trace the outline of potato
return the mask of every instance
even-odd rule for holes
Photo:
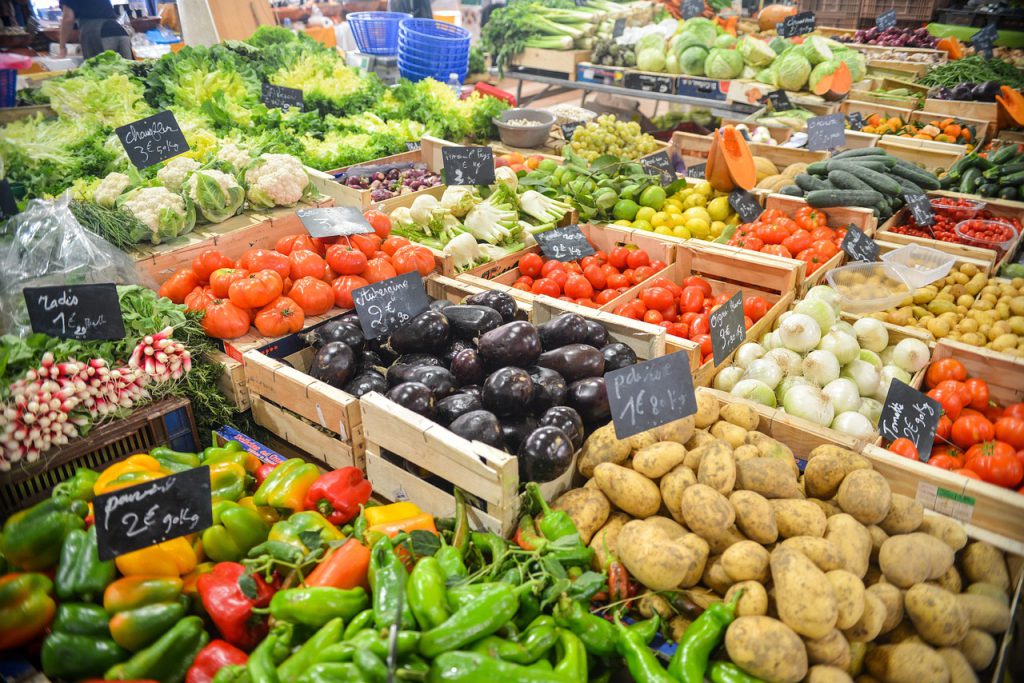
[[[977,629],[969,629],[965,638],[956,647],[965,657],[975,671],[982,671],[988,668],[994,658],[997,648],[997,643],[991,635]]]
[[[765,582],[768,577],[769,552],[762,546],[756,542],[747,540],[732,545],[722,553],[722,567],[733,582],[750,581]]]
[[[1009,598],[1005,592],[997,586],[983,582],[969,584],[965,592],[972,594],[985,595],[1001,602],[1004,604],[1009,604]]]
[[[837,601],[831,584],[824,573],[819,569],[803,554],[790,548],[778,546],[770,553],[770,566],[779,617],[785,624],[801,635],[813,638],[821,638],[836,626],[838,611]]]
[[[732,447],[723,440],[716,438],[688,451],[684,463],[696,472],[698,472],[701,463],[706,454],[710,452],[717,452],[723,454],[727,454],[731,457],[732,451]]]
[[[721,559],[721,555],[714,555],[707,561],[701,581],[704,585],[708,586],[718,594],[724,595],[734,583],[722,566]]]
[[[837,446],[833,444],[823,444],[812,449],[806,458],[807,463],[821,456],[830,455],[834,455],[844,459],[858,459],[863,458],[857,452]]]
[[[744,444],[733,450],[733,457],[735,462],[738,462],[742,460],[748,460],[762,457],[756,446],[749,444]]]
[[[956,602],[965,613],[971,628],[977,629],[994,634],[1002,634],[1009,628],[1011,613],[1009,606],[1001,601],[985,595],[966,593],[956,596]]]
[[[708,544],[713,554],[722,554],[729,548],[738,543],[749,540],[741,533],[737,529],[735,524],[722,532],[710,534],[704,537]]]
[[[886,610],[886,616],[880,630],[881,634],[888,633],[898,626],[904,617],[904,599],[902,591],[894,585],[887,583],[878,583],[866,588],[867,592],[873,595],[881,601]]]
[[[843,567],[839,553],[834,543],[828,539],[811,536],[793,536],[782,541],[781,545],[798,550],[806,556],[823,572],[829,572]]]
[[[744,591],[737,602],[736,611],[736,616],[761,616],[767,614],[768,604],[767,592],[762,584],[756,581],[742,581],[731,585],[724,597],[724,602],[730,602],[736,593],[741,590]]]
[[[953,594],[957,594],[961,592],[962,588],[962,581],[960,575],[955,566],[951,566],[943,575],[938,578],[939,586]]]
[[[864,612],[864,598],[865,588],[860,578],[845,570],[833,570],[825,574],[832,586],[838,609],[836,628],[841,629],[851,628],[858,622]]]
[[[760,457],[756,459],[742,461],[737,463],[737,475],[736,488],[753,491],[767,498],[804,498],[797,481],[797,476],[790,464],[781,459]]]
[[[659,490],[665,506],[674,519],[679,522],[684,522],[681,509],[682,494],[686,487],[696,483],[696,476],[692,469],[681,463],[663,476],[659,482]]]
[[[927,645],[906,642],[895,645],[883,645],[868,652],[865,658],[865,664],[869,673],[884,683],[949,683],[949,671],[942,657]]]
[[[726,649],[730,660],[753,676],[779,683],[796,683],[802,680],[808,670],[806,650],[799,636],[791,629],[780,621],[764,616],[746,616],[737,618],[727,629],[725,639]]]
[[[807,492],[809,496],[824,499],[830,499],[835,496],[843,480],[848,474],[856,469],[870,469],[871,465],[866,459],[858,455],[845,451],[844,454],[834,453],[825,453],[808,460],[804,471]]]
[[[812,502],[807,500],[776,500],[769,501],[774,513],[780,536],[787,538],[797,536],[813,536],[820,537],[824,535],[826,528],[826,517],[820,508]]]
[[[695,533],[688,533],[675,541],[679,545],[688,551],[688,556],[695,561],[688,568],[679,584],[680,588],[690,588],[697,585],[701,580],[710,552],[708,543]]]
[[[720,410],[719,418],[742,428],[747,431],[751,431],[756,430],[759,425],[759,416],[755,409],[748,405],[735,403],[730,403],[722,406]]]
[[[712,590],[701,586],[695,587],[687,591],[686,595],[689,599],[698,609],[703,610],[715,602],[721,602],[722,596]]]
[[[967,536],[962,524],[946,516],[935,514],[929,514],[924,517],[920,526],[917,530],[932,535],[948,544],[955,551],[960,551],[967,543]]]
[[[915,584],[940,577],[953,563],[953,551],[949,546],[931,535],[915,532],[910,534],[891,537],[884,542],[879,552],[879,565],[887,581],[901,588],[908,588]]]
[[[762,544],[774,543],[778,536],[778,530],[772,506],[764,497],[757,493],[750,491],[734,491],[728,498],[735,511],[735,517],[737,526],[748,538]]]
[[[712,536],[723,533],[732,526],[735,521],[735,512],[727,499],[714,489],[706,485],[698,483],[688,487],[683,491],[681,506],[683,516],[688,527],[696,533],[702,536]]]
[[[731,423],[720,420],[710,427],[710,433],[717,438],[725,442],[732,448],[738,447],[745,444],[746,430]]]
[[[673,617],[669,620],[668,627],[670,636],[673,641],[678,642],[681,640],[686,630],[692,622],[692,620],[679,615]]]
[[[836,498],[839,505],[842,509],[863,524],[878,524],[887,517],[891,503],[891,490],[887,481],[881,474],[872,470],[858,469],[848,474],[840,485]]]
[[[634,470],[653,480],[660,478],[685,460],[687,450],[681,444],[669,441],[659,441],[638,450],[633,454],[632,461]]]
[[[697,473],[697,481],[702,484],[706,484],[723,495],[728,496],[733,489],[736,479],[736,463],[733,452],[728,452],[724,449],[716,448],[706,453],[701,460]]]
[[[658,441],[666,441],[684,444],[694,435],[695,418],[691,415],[665,424],[650,430]]]
[[[889,536],[881,527],[874,525],[869,525],[867,528],[871,538],[872,547],[871,550],[871,559],[876,562],[879,550],[884,542]]]
[[[602,463],[611,463],[620,465],[628,459],[632,449],[628,439],[620,440],[616,437],[613,423],[609,423],[595,430],[586,440],[581,450],[578,463],[579,473],[588,478],[593,477],[596,466]]]
[[[964,571],[964,575],[970,583],[983,582],[993,584],[1008,593],[1010,586],[1009,573],[1002,552],[989,544],[978,540],[967,545],[961,556],[961,564]]]
[[[673,540],[680,538],[690,532],[681,525],[668,517],[656,515],[645,519],[645,521],[660,528]]]
[[[889,535],[910,533],[918,529],[923,519],[924,508],[920,503],[910,497],[899,494],[892,494],[891,504],[889,512],[879,525]]]
[[[810,668],[806,678],[804,679],[805,683],[853,683],[853,680],[847,672],[841,668],[819,665],[815,665]]]
[[[880,632],[887,615],[885,606],[879,598],[866,591],[864,595],[864,608],[863,613],[857,623],[842,632],[847,640],[867,643],[875,639]]]
[[[804,638],[808,660],[811,664],[820,664],[838,667],[845,669],[849,666],[851,655],[849,643],[838,629],[833,629],[822,638],[816,639]]]
[[[977,683],[978,679],[969,662],[962,652],[954,648],[942,648],[936,651],[943,659],[950,673],[950,683]]]
[[[888,643],[897,643],[906,641],[924,643],[923,639],[919,636],[911,621],[908,618],[903,620],[891,631],[887,635],[886,639]]]
[[[689,451],[716,439],[705,429],[697,429],[690,438],[683,444],[687,449]]]
[[[659,594],[651,591],[647,591],[640,596],[637,604],[637,608],[643,618],[650,619],[656,614],[663,620],[668,620],[676,613],[667,600]]]
[[[592,568],[596,571],[604,571],[605,567],[617,557],[615,553],[618,535],[622,528],[631,518],[625,513],[617,511],[610,514],[608,520],[592,538],[588,546],[594,550],[594,556],[591,563]]]
[[[763,457],[781,460],[789,465],[795,476],[799,471],[792,450],[786,445],[779,441],[759,431],[752,431],[747,433],[745,440],[747,444],[751,444],[755,446]]]
[[[927,584],[918,584],[911,587],[907,592],[904,600],[906,613],[923,639],[929,643],[938,646],[949,646],[960,642],[966,635],[969,626],[966,613],[958,603],[957,597],[941,588]]]
[[[552,505],[553,509],[564,511],[570,516],[576,525],[581,541],[585,544],[589,543],[594,534],[604,525],[610,515],[610,503],[600,490],[579,488],[568,491],[557,498]]]
[[[631,436],[628,440],[632,451],[637,451],[650,445],[654,444],[657,440],[652,431],[648,430]]]
[[[858,675],[857,683],[874,683],[876,680],[865,674],[862,676],[863,665],[867,650],[867,644],[858,642],[849,642],[851,661],[847,671],[852,675]]]
[[[657,525],[651,525],[639,520],[634,520],[625,524],[619,532],[615,550],[620,560],[631,575],[644,585],[654,590],[667,590],[676,588],[701,559],[689,547],[678,541],[674,541]]]
[[[707,428],[714,424],[719,418],[719,401],[711,395],[705,392],[697,392],[696,396],[697,410],[694,416],[694,424],[696,428],[702,429]]]
[[[656,484],[641,474],[630,469],[611,463],[600,463],[594,470],[594,476],[601,491],[615,506],[634,517],[643,518],[657,514],[661,504],[660,490]]]

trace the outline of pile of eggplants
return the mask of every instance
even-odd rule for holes
[[[367,341],[354,311],[320,326],[305,337],[316,352],[308,372],[314,377],[358,397],[375,390],[400,405],[442,425],[463,438],[477,440],[518,456],[521,481],[547,482],[558,478],[571,467],[574,452],[582,446],[586,433],[611,419],[604,373],[637,363],[636,355],[627,345],[611,341],[603,325],[574,313],[564,313],[539,326],[522,320],[515,299],[502,292],[490,291],[472,295],[458,305],[441,299],[389,336]]]

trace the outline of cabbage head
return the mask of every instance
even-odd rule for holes
[[[660,51],[664,51],[665,41],[661,33],[656,32],[654,33],[648,34],[640,38],[635,45],[635,50],[637,54],[646,49],[656,49]]]
[[[779,87],[777,71],[775,62],[772,65],[759,71],[755,76],[755,81],[778,88]]]
[[[734,47],[736,43],[736,37],[729,34],[722,34],[717,37],[713,43],[713,47],[728,49]]]
[[[706,49],[708,47],[700,37],[693,33],[682,32],[672,37],[669,43],[669,47],[671,51],[681,54],[686,49],[692,46],[700,46]]]
[[[770,41],[769,45],[776,54],[780,55],[786,51],[792,45],[785,38],[775,37]]]
[[[644,71],[661,72],[665,70],[666,62],[666,57],[662,50],[657,48],[647,48],[637,53],[637,68]]]
[[[752,36],[746,36],[739,42],[738,49],[745,63],[750,66],[757,67],[763,67],[767,66],[773,62],[777,56],[774,50],[764,41]]]
[[[668,74],[681,74],[682,72],[679,60],[679,56],[673,52],[669,52],[665,60],[665,69]]]
[[[704,68],[704,64],[708,54],[708,50],[701,46],[694,45],[689,47],[680,54],[679,60],[682,71],[686,74],[696,76],[703,76],[705,73]]]
[[[832,59],[833,55],[832,51],[825,39],[818,36],[809,36],[800,47],[801,52],[813,66]]]
[[[188,194],[195,204],[197,211],[210,223],[219,223],[235,215],[241,210],[245,197],[245,191],[232,175],[211,169],[196,171],[186,182]]]
[[[718,32],[713,22],[702,17],[695,17],[685,21],[682,32],[684,34],[689,34],[695,36],[705,46],[709,48],[713,46],[718,36]]]
[[[849,49],[837,49],[833,51],[834,58],[844,62],[847,66],[851,74],[851,78],[855,82],[862,80],[866,75],[866,60],[863,54],[857,51]]]
[[[744,65],[742,57],[738,51],[718,48],[712,48],[709,52],[704,67],[705,73],[709,78],[724,79],[730,79],[735,78],[741,74]]]
[[[790,50],[779,58],[772,66],[777,71],[778,86],[784,89],[794,91],[801,90],[807,82],[812,68],[810,62],[797,50]]]

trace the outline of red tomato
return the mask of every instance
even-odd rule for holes
[[[230,268],[233,264],[232,260],[215,249],[208,249],[204,251],[192,261],[192,270],[201,282],[208,282],[210,277],[213,272],[221,268]]]
[[[682,287],[693,286],[699,286],[704,292],[705,297],[712,297],[712,288],[710,283],[702,277],[692,275],[685,278],[682,283]]]
[[[388,215],[382,212],[375,210],[364,211],[364,217],[370,224],[376,235],[382,239],[388,238],[392,228],[392,223]]]
[[[362,277],[351,275],[342,275],[335,279],[331,285],[334,295],[335,304],[341,308],[350,309],[354,308],[352,293],[355,290],[370,284],[370,282]]]
[[[331,286],[321,280],[306,276],[295,281],[289,291],[289,296],[303,311],[305,315],[310,316],[320,315],[330,310],[335,305],[335,297]]]
[[[744,313],[751,318],[752,321],[756,322],[765,316],[769,307],[767,302],[762,296],[753,295],[744,298],[743,303]]]
[[[559,287],[560,291],[564,291],[565,285],[569,276],[569,272],[564,269],[552,269],[547,273],[546,278],[552,281]]]
[[[643,266],[649,265],[650,261],[649,255],[643,249],[636,249],[630,251],[627,257],[627,266],[635,269]]]
[[[691,340],[697,341],[696,337],[705,335],[709,335],[710,328],[708,315],[702,314],[695,317],[690,325]]]
[[[950,391],[956,393],[964,407],[963,411],[967,411],[972,399],[971,393],[964,382],[947,380],[940,383],[936,388],[943,391]],[[965,412],[960,414],[967,414]]]
[[[674,298],[669,290],[661,287],[648,287],[641,292],[640,299],[648,309],[654,309],[658,310],[665,309],[671,306]]]
[[[621,270],[627,266],[630,250],[623,246],[616,246],[608,254],[608,263]]]
[[[390,262],[381,258],[375,258],[369,260],[366,268],[362,275],[370,284],[392,278],[397,276],[397,272]]]
[[[290,275],[291,267],[288,257],[275,251],[264,249],[250,249],[245,253],[240,261],[240,267],[254,273],[267,269],[273,270],[281,276],[282,280]]]
[[[1016,457],[1016,453],[1010,445],[997,441],[990,441],[980,445],[979,449],[972,458],[971,450],[968,450],[966,468],[978,474],[982,480],[1001,486],[1012,488],[1020,484],[1024,476],[1024,464]]]
[[[1015,417],[1020,419],[1024,419],[1024,402],[1020,402],[1006,407],[1003,411],[1002,415],[1005,417]]]
[[[392,258],[392,264],[397,274],[403,274],[417,270],[421,276],[426,276],[434,270],[435,262],[432,252],[425,246],[411,244],[399,249]]]
[[[782,245],[792,254],[796,254],[810,247],[813,241],[809,232],[805,230],[798,230],[783,240]]]
[[[949,416],[951,420],[955,420],[959,417],[964,405],[959,392],[945,388],[936,387],[927,392],[928,396],[936,400],[940,403],[945,414]]]
[[[951,358],[939,360],[931,363],[926,372],[925,379],[926,387],[930,389],[936,386],[941,382],[948,380],[963,381],[967,380],[967,371],[965,366],[958,360]]]
[[[551,279],[544,277],[536,279],[531,287],[531,292],[538,295],[543,294],[550,296],[557,297],[562,293],[559,285]]]
[[[315,277],[322,280],[326,275],[327,264],[325,263],[324,259],[314,252],[309,250],[300,249],[298,250],[293,250],[288,257],[290,268],[289,277],[294,281],[307,276]]]
[[[542,257],[538,254],[534,253],[523,255],[519,262],[519,270],[521,274],[536,278],[541,275],[541,271],[544,264]]]
[[[347,237],[349,244],[353,247],[364,253],[368,259],[374,258],[376,252],[380,250],[383,240],[375,234],[360,234]]]
[[[681,322],[671,323],[667,330],[668,334],[683,338],[688,338],[689,334],[689,325]]]
[[[936,430],[936,438],[945,441],[949,441],[952,425],[952,421],[948,415],[942,414],[939,419]]]
[[[786,258],[792,258],[793,256],[789,249],[781,244],[768,244],[760,251],[762,253],[780,256]]]
[[[954,446],[944,444],[942,445],[933,446],[931,453],[932,457],[941,456],[945,456],[951,458],[957,463],[957,467],[962,467],[965,462],[965,453]]]
[[[361,251],[345,244],[333,244],[326,251],[326,261],[333,271],[340,275],[360,275],[367,269],[368,257]]]
[[[953,422],[951,433],[952,441],[961,448],[967,448],[977,443],[994,439],[994,426],[981,415],[970,415],[968,416],[961,416]]]
[[[810,231],[810,234],[812,241],[827,241],[831,243],[834,241],[834,231],[826,226],[819,226]]]
[[[616,273],[608,276],[606,281],[607,287],[616,289],[621,288],[626,288],[630,286],[630,281],[626,276]]]
[[[1016,450],[1024,449],[1024,419],[1004,416],[998,419],[995,423],[995,438],[1002,442],[1006,442]]]
[[[960,468],[958,469],[954,469],[952,473],[958,474],[965,477],[977,480],[982,480],[982,477],[976,472],[970,469],[966,468]]]
[[[313,251],[322,256],[324,252],[323,244],[318,244],[314,239],[304,234],[287,235],[279,239],[275,244],[274,250],[285,255],[289,255],[294,250],[308,250]]]
[[[656,286],[663,287],[670,290],[672,292],[674,297],[679,297],[682,293],[684,287],[665,277],[659,277],[648,282],[649,286]]]
[[[667,264],[660,260],[655,259],[650,262],[650,267],[654,269],[656,272],[660,272],[666,268]]]
[[[552,259],[544,262],[540,272],[543,277],[548,277],[551,272],[557,270],[565,271],[566,267],[565,263]]]
[[[166,297],[176,304],[182,304],[187,296],[197,287],[200,285],[200,280],[191,268],[185,268],[177,271],[164,282],[161,286],[158,293],[162,297]]]
[[[891,443],[888,447],[888,451],[905,458],[916,460],[920,460],[918,449],[910,439],[906,438],[898,438]]]
[[[691,285],[684,288],[679,298],[681,310],[687,313],[697,313],[701,311],[704,305],[705,299],[705,293],[702,287]]]
[[[584,267],[583,274],[595,290],[601,290],[605,288],[607,284],[607,276],[599,264],[593,263]]]
[[[970,395],[970,401],[968,405],[972,408],[978,410],[983,410],[989,406],[989,388],[987,382],[981,379],[975,378],[971,378],[966,380],[964,384]]]
[[[693,332],[693,328],[691,327],[690,332],[691,340],[699,345],[702,356],[706,356],[712,354],[713,352],[712,344],[710,335],[705,333],[694,335]]]
[[[948,455],[943,455],[942,454],[933,456],[928,460],[928,464],[943,469],[951,471],[961,467],[962,464],[956,459]]]
[[[397,252],[402,247],[411,244],[409,240],[403,237],[397,236],[391,236],[384,240],[380,249],[390,256]]]
[[[632,281],[635,285],[645,281],[650,278],[656,273],[655,269],[650,266],[641,266],[633,270]]]
[[[841,251],[839,248],[831,239],[821,239],[812,242],[811,249],[816,250],[821,256],[823,260],[827,260]]]
[[[659,310],[648,310],[643,317],[643,321],[649,323],[654,324],[658,324],[664,321],[664,317]]]
[[[604,289],[596,294],[594,300],[598,305],[602,305],[606,304],[619,295],[619,291],[612,289]]]
[[[573,273],[568,276],[563,289],[566,295],[578,299],[590,299],[594,293],[594,289],[592,284],[584,275]]]

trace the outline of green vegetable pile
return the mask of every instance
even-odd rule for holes
[[[994,152],[990,152],[983,156],[974,151],[954,163],[940,181],[942,189],[965,193],[1011,200],[1020,200],[1024,195],[1024,154],[1019,145],[1009,144]]]
[[[932,67],[927,74],[917,81],[923,85],[953,88],[962,83],[978,83],[986,81],[992,81],[1015,88],[1024,88],[1024,74],[1012,65],[999,59],[988,59],[980,55],[974,55]]]

